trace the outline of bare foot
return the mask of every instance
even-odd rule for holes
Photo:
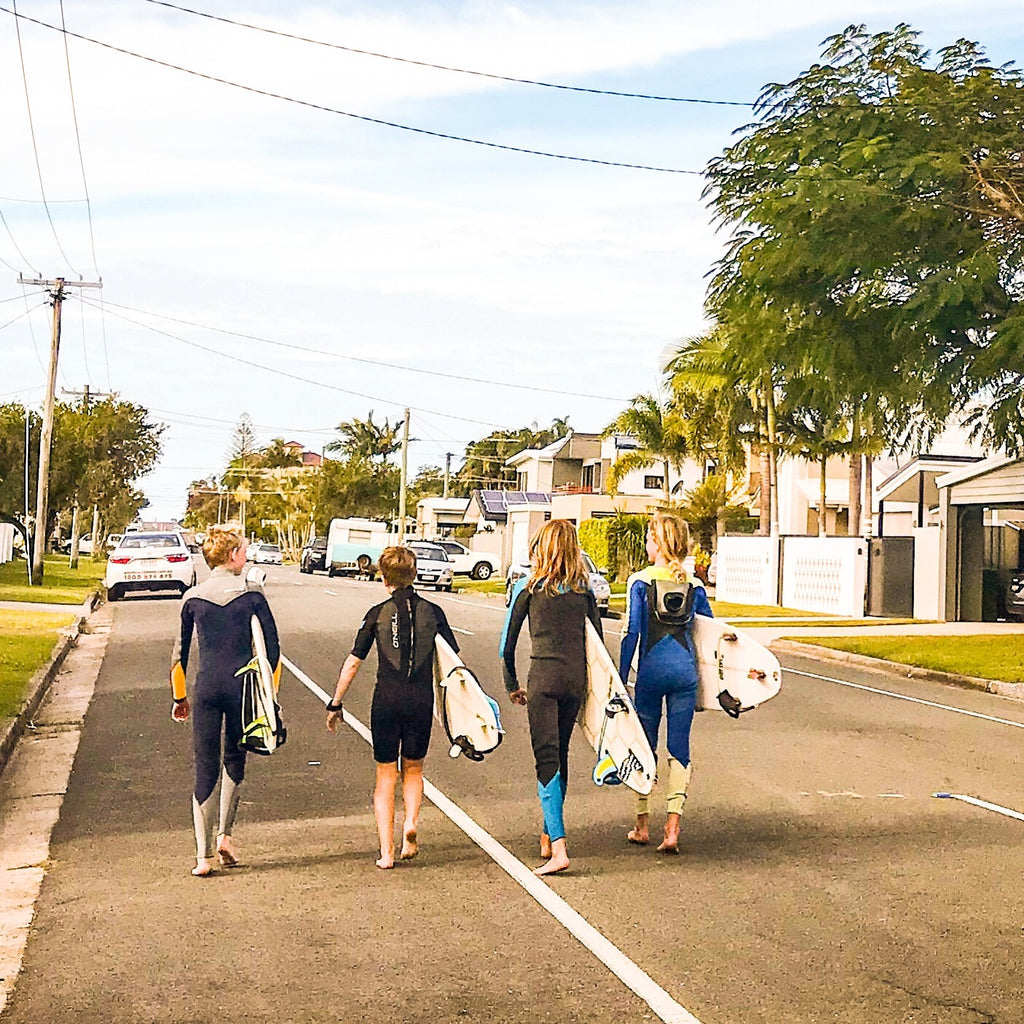
[[[670,854],[679,854],[680,822],[680,815],[676,813],[670,813],[666,822],[663,841],[657,848],[659,852]]]
[[[533,873],[538,876],[544,876],[559,873],[566,870],[569,866],[569,858],[564,854],[560,856],[553,856],[544,864],[535,869]]]
[[[404,833],[403,842],[400,853],[400,859],[405,860],[409,860],[415,858],[419,851],[417,839],[417,833],[414,828]]]
[[[552,854],[551,840],[547,833],[541,833],[540,837],[539,856],[545,860],[550,859]]]
[[[376,867],[383,870],[393,869],[395,865],[393,856],[385,856],[383,855],[375,861]]]
[[[217,852],[220,865],[225,868],[232,868],[238,865],[239,861],[237,851],[233,843],[232,837],[228,835],[219,835],[218,839]]]
[[[196,877],[207,877],[213,873],[213,867],[211,859],[207,858],[197,858],[197,862],[196,867],[192,869],[191,874]]]
[[[649,841],[648,814],[644,813],[637,814],[636,826],[627,833],[627,840],[631,843],[638,845],[647,845]]]

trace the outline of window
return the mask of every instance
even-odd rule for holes
[[[364,542],[369,542],[371,539],[371,533],[369,530],[351,529],[349,531],[349,543]]]
[[[644,489],[652,490],[659,489],[663,489],[664,485],[664,478],[660,475],[645,475],[644,480]]]

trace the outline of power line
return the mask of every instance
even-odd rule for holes
[[[561,160],[652,172],[704,176],[702,171],[614,161],[538,150],[504,144],[421,128],[355,113],[243,84],[191,69],[110,44],[24,15],[0,6],[0,12],[10,14],[16,18],[113,51],[163,67],[254,94],[294,104],[306,108],[422,135],[506,151]]]
[[[492,427],[503,427],[491,421],[484,421],[428,409],[421,410],[417,407],[391,399],[369,395],[322,381],[304,377],[290,372],[226,353],[220,350],[191,341],[120,314],[113,314],[125,321],[186,345],[239,363],[270,372],[276,375],[319,387],[391,406],[406,407],[451,419]],[[79,301],[86,305],[96,308],[92,303],[79,296]]]
[[[81,276],[71,263],[61,244],[46,197],[34,127],[34,123],[31,109],[30,96],[20,30],[20,17],[16,10],[16,0],[12,0],[12,5],[14,9],[16,33],[24,88],[28,120],[39,185],[44,207],[57,247],[69,268],[80,277]]]
[[[12,244],[19,255],[24,260],[27,267],[34,270],[32,264],[25,255],[18,244],[2,211],[0,211],[0,223],[2,223],[10,239]],[[5,260],[2,261],[12,270],[17,270]]]
[[[94,269],[99,277],[99,270],[96,258],[95,243],[91,205],[85,169],[74,91],[67,38],[66,33],[63,38],[68,82],[75,136],[81,172],[87,212],[90,242]],[[65,26],[64,3],[60,0],[60,9],[62,30]]]
[[[681,103],[752,107],[753,103],[746,101],[719,100],[639,93],[567,85],[455,67],[371,51],[329,42],[252,24],[185,7],[162,0],[146,0],[153,4],[214,21],[248,29],[266,34],[323,47],[386,60],[455,73],[514,83],[553,89],[625,98]]]
[[[302,352],[393,369],[467,382],[535,392],[621,403],[628,403],[628,398],[577,392],[475,377],[451,373],[318,349],[204,324],[108,301],[109,306],[213,332]]]

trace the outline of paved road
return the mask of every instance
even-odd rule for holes
[[[46,1021],[645,1021],[659,1018],[434,807],[424,809],[421,858],[392,872],[377,872],[369,798],[373,769],[367,745],[355,732],[329,737],[315,698],[288,676],[282,691],[290,742],[271,760],[252,759],[237,832],[247,866],[203,881],[191,879],[189,734],[168,721],[166,665],[178,604],[140,597],[112,606],[113,629],[63,810],[21,977],[3,1019],[25,1024]],[[579,739],[574,743],[568,811],[573,872],[548,884],[702,1024],[804,1022],[951,1024],[1024,1021],[1024,997],[1019,968],[1024,948],[1019,878],[1024,867],[1024,822],[930,794],[947,789],[1017,809],[1024,706],[993,696],[794,659],[781,697],[737,722],[715,712],[698,716],[694,734],[695,778],[685,820],[685,855],[670,860],[622,841],[632,807],[626,793],[596,789],[587,781],[592,760]],[[502,747],[481,765],[448,759],[438,741],[428,762],[428,778],[516,856],[533,866],[539,821],[524,713],[502,704],[508,735]],[[364,608],[382,595],[377,585],[300,574],[272,568],[269,594],[291,659],[329,691]],[[499,601],[440,596],[465,652],[491,692],[501,693],[494,649],[504,610]],[[345,706],[366,722],[372,675],[368,664]],[[876,690],[892,690],[921,702],[898,700]],[[619,622],[606,622],[613,650]]]

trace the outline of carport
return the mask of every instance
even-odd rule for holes
[[[991,600],[986,601],[986,586],[998,588],[1002,581],[1001,570],[1017,568],[1022,552],[1019,540],[1019,531],[1015,531],[1016,546],[996,544],[997,530],[1004,525],[1012,527],[1024,519],[1024,459],[996,456],[940,476],[936,481],[939,503],[939,524],[941,533],[939,546],[940,578],[945,584],[945,596],[940,608],[942,621],[978,621],[995,618]]]

